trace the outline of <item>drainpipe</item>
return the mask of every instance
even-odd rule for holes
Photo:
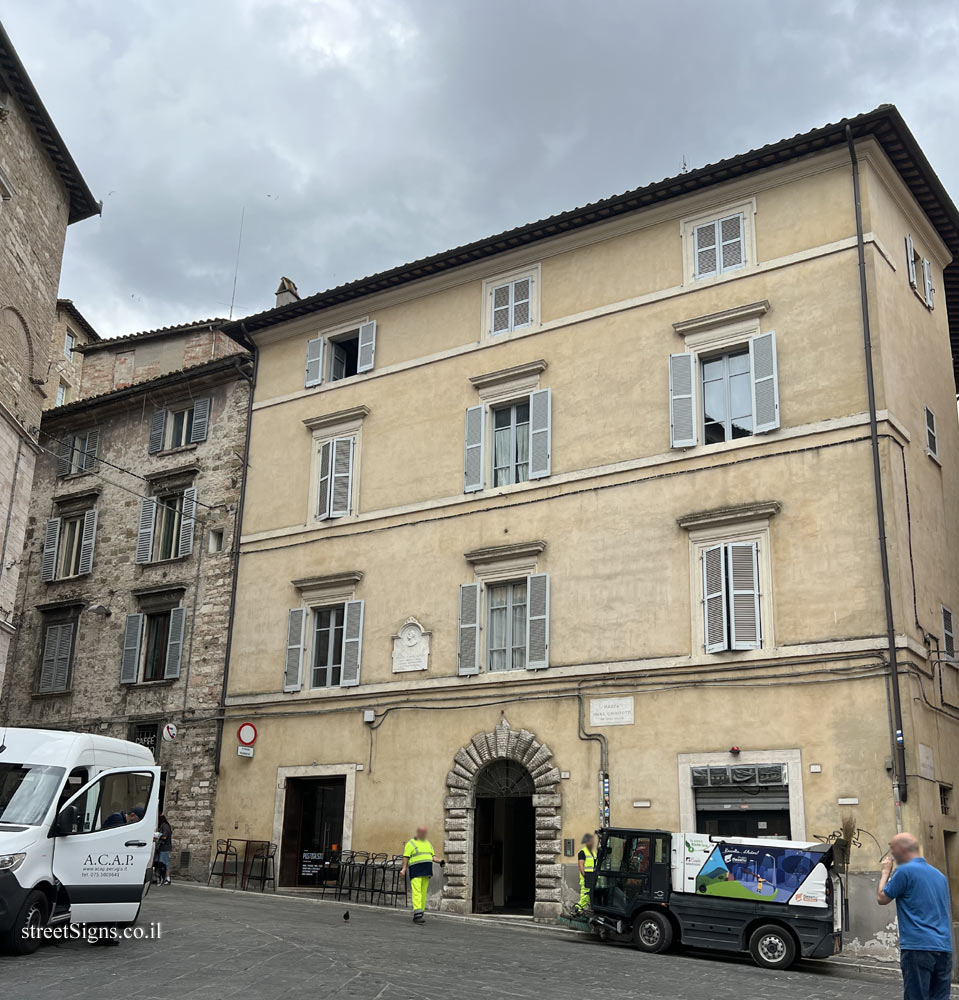
[[[578,707],[578,735],[581,740],[598,742],[600,746],[600,771],[598,776],[600,807],[599,814],[601,828],[610,826],[608,741],[604,735],[596,733],[587,732],[585,728],[585,703],[581,688],[577,691]]]
[[[246,332],[245,326],[241,323],[244,337],[250,344],[254,360],[252,376],[247,375],[240,363],[236,366],[239,375],[248,381],[248,398],[241,486],[234,526],[233,541],[234,546],[227,640],[225,650],[223,676],[220,703],[217,721],[217,732],[215,756],[215,774],[219,775],[221,763],[225,707],[232,647],[240,550],[240,535],[245,504],[254,395],[260,354]]]
[[[860,180],[857,156],[850,126],[846,124],[845,133],[851,160],[857,235],[858,260],[867,389],[879,549],[887,636],[889,685],[891,702],[890,736],[892,752],[892,778],[895,819],[897,832],[903,832],[901,805],[907,796],[902,714],[888,556],[875,395],[874,375],[866,277]]]

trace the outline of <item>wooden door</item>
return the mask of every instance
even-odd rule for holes
[[[494,859],[493,822],[494,798],[477,799],[474,817],[474,842],[473,911],[479,913],[487,913],[493,910],[493,863]]]

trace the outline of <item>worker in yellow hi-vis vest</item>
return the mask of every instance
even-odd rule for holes
[[[596,861],[596,851],[595,838],[593,834],[587,833],[582,839],[582,848],[578,855],[578,864],[580,876],[580,895],[577,906],[577,910],[584,911],[589,910],[591,906],[591,898],[590,894],[595,885],[596,875],[595,871]]]
[[[425,917],[429,881],[432,875],[435,853],[432,845],[427,838],[427,827],[421,826],[416,829],[416,835],[405,844],[404,858],[401,870],[401,878],[409,873],[414,922],[422,923]],[[439,860],[440,867],[445,866],[445,861]]]

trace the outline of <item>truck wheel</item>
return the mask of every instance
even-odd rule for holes
[[[28,895],[13,925],[2,939],[3,950],[18,955],[24,955],[34,953],[41,943],[39,937],[24,936],[23,931],[30,927],[38,929],[46,927],[48,915],[48,904],[44,893],[35,890]]]
[[[640,914],[635,920],[632,927],[633,943],[640,950],[650,953],[658,953],[667,949],[672,942],[673,934],[673,928],[667,917],[661,913],[654,911],[648,911]]]
[[[749,951],[755,963],[761,967],[775,969],[786,969],[792,965],[796,957],[796,945],[791,933],[778,925],[762,925],[752,933],[749,942]]]

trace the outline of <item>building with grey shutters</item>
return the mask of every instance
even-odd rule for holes
[[[173,875],[200,877],[207,871],[216,779],[217,712],[221,697],[234,563],[234,530],[242,480],[251,363],[239,344],[219,334],[216,322],[178,327],[95,343],[84,361],[79,400],[44,412],[16,609],[19,638],[8,660],[0,717],[5,724],[96,732],[148,744],[162,769],[162,805],[174,829]],[[172,742],[161,736],[167,722],[177,727]],[[85,395],[86,375],[96,391]]]

